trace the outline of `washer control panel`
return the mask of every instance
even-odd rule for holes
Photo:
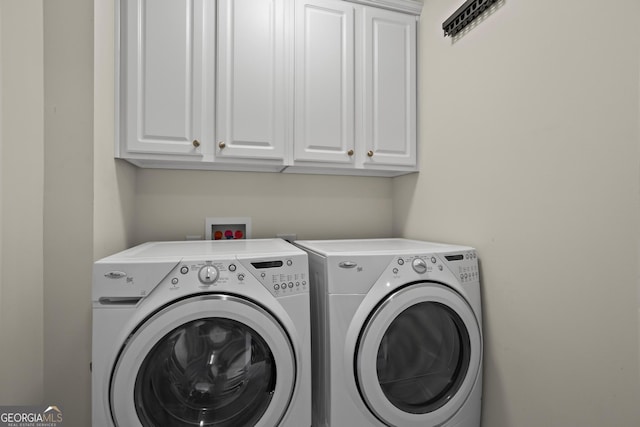
[[[305,255],[300,257],[295,257],[255,262],[257,261],[249,262],[249,269],[258,280],[276,297],[308,292],[309,291],[308,272],[308,263]]]
[[[470,282],[479,280],[480,276],[477,253],[474,251],[466,251],[466,252],[454,254],[446,254],[444,256],[450,269],[458,278],[463,284]]]
[[[180,289],[186,286],[192,287],[196,286],[201,289],[208,289],[214,286],[221,286],[231,284],[237,284],[242,282],[232,275],[232,271],[230,267],[234,261],[232,260],[227,261],[215,260],[207,260],[203,261],[182,261],[170,276],[171,289]]]
[[[193,261],[184,261],[169,275],[170,289],[175,290],[196,286],[200,289],[207,290],[218,288],[232,291],[235,286],[249,286],[258,284],[264,287],[273,295],[277,297],[290,295],[309,291],[308,272],[308,265],[306,256],[262,260],[241,259]]]

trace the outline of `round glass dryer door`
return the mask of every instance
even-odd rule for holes
[[[195,297],[165,308],[150,319],[130,338],[114,370],[110,395],[113,417],[117,425],[134,425],[166,427],[207,426],[216,427],[277,425],[286,411],[294,388],[296,367],[292,348],[288,337],[277,321],[262,308],[246,300],[231,296],[211,295],[204,297]]]
[[[482,346],[479,325],[471,308],[458,293],[442,285],[431,282],[422,282],[402,289],[390,295],[376,308],[363,328],[356,353],[356,377],[359,389],[367,405],[374,415],[387,424],[409,426],[438,425],[454,415],[467,398],[476,380],[481,361]]]

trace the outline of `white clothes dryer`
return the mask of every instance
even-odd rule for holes
[[[160,242],[143,244],[95,262],[93,272],[92,417],[94,427],[175,426],[232,426],[295,427],[311,425],[309,288],[307,254],[281,239],[264,240]]]
[[[481,315],[481,301],[477,253],[474,248],[401,239],[371,239],[366,240],[296,241],[297,245],[308,252],[311,287],[313,410],[312,421],[313,427],[372,426],[421,427],[480,427],[483,345]]]

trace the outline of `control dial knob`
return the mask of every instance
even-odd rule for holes
[[[219,273],[216,267],[212,265],[206,265],[199,269],[198,275],[199,279],[203,284],[207,285],[211,285],[217,280]]]
[[[427,269],[427,265],[424,259],[417,258],[412,261],[412,266],[414,270],[415,271],[420,274],[426,273]]]

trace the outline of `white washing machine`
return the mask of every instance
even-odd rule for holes
[[[309,285],[307,254],[281,239],[265,240],[162,242],[143,244],[94,263],[93,279],[92,418],[94,427],[119,426],[125,427],[142,426],[234,426],[295,427],[311,425]]]
[[[481,302],[477,253],[473,248],[400,239],[373,239],[366,240],[296,241],[297,245],[308,252],[311,284],[313,369],[313,409],[312,422],[315,427],[372,426],[419,427],[479,427],[481,412],[483,342],[481,329]]]

